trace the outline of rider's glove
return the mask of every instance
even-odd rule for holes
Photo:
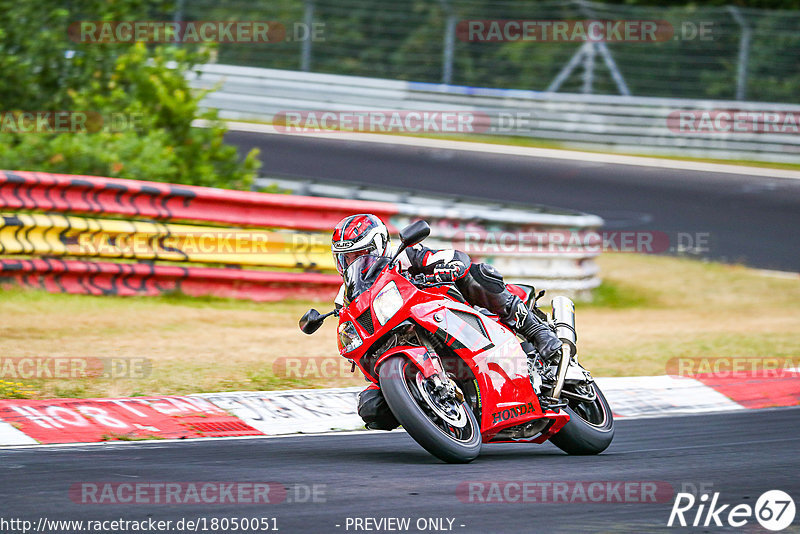
[[[433,274],[420,274],[414,277],[415,283],[422,284],[431,284],[450,283],[457,279],[458,271],[457,267],[440,266],[435,268]]]
[[[442,265],[434,268],[434,272],[432,276],[440,283],[450,283],[455,281],[458,277],[460,273],[459,267],[455,265]]]

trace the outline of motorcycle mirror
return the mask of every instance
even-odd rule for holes
[[[401,244],[405,247],[412,246],[418,244],[430,235],[430,227],[426,221],[422,220],[418,220],[413,223],[405,227],[400,233]]]
[[[299,322],[299,326],[302,332],[309,335],[314,333],[320,328],[324,321],[324,319],[330,314],[323,316],[317,310],[312,308],[307,311],[302,317]]]
[[[393,266],[397,258],[407,247],[412,246],[420,242],[430,235],[430,227],[426,221],[422,220],[418,220],[407,226],[400,231],[401,244],[391,259],[390,264]]]

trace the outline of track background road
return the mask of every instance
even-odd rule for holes
[[[456,487],[463,481],[668,481],[679,492],[682,484],[713,484],[713,491],[721,491],[720,503],[753,505],[760,494],[773,488],[788,492],[800,506],[800,480],[797,463],[800,440],[800,407],[691,416],[618,421],[615,441],[603,455],[592,457],[569,457],[548,443],[540,446],[515,444],[486,446],[477,461],[467,465],[447,465],[436,460],[401,432],[166,443],[121,443],[85,446],[0,449],[0,517],[36,520],[41,516],[56,519],[161,519],[276,516],[281,533],[343,533],[346,517],[412,517],[453,517],[455,533],[681,532],[767,532],[754,521],[739,529],[700,528],[682,529],[665,527],[673,501],[652,504],[468,504],[456,498]],[[85,481],[127,482],[184,481],[275,481],[285,484],[325,484],[326,503],[204,506],[82,505],[71,502],[67,492],[71,484]],[[785,532],[800,532],[800,514]]]
[[[246,151],[257,146],[261,151],[262,175],[326,179],[365,185],[400,188],[417,193],[427,192],[474,197],[498,201],[528,204],[536,203],[597,214],[606,219],[606,231],[660,231],[669,234],[674,246],[678,233],[709,234],[708,251],[698,252],[697,256],[761,268],[800,272],[800,240],[796,232],[800,225],[800,180],[592,162],[518,156],[354,141],[319,139],[308,136],[281,135],[231,131],[226,134],[226,141]],[[684,239],[680,244],[685,247],[690,243]]]

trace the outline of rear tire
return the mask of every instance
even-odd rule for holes
[[[459,438],[446,431],[447,424],[428,408],[416,387],[415,381],[418,369],[404,357],[398,355],[389,358],[381,364],[379,371],[379,381],[382,392],[393,414],[412,438],[434,456],[448,463],[468,463],[477,457],[480,453],[482,441],[479,424],[474,414],[465,401],[460,405],[466,416],[466,425],[461,429],[456,429],[456,433],[465,434]]]
[[[589,455],[598,454],[606,449],[612,441],[615,433],[612,412],[603,394],[596,384],[591,383],[596,395],[595,401],[589,405],[571,400],[565,409],[570,417],[569,422],[549,440],[555,445],[566,453],[574,455]]]

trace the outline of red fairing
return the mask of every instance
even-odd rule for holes
[[[352,324],[362,341],[361,345],[348,352],[339,342],[341,355],[355,362],[367,378],[374,383],[379,382],[375,372],[380,366],[370,362],[362,357],[371,352],[374,344],[402,322],[410,320],[435,335],[447,345],[465,362],[477,381],[481,403],[481,434],[484,442],[490,441],[500,430],[546,417],[552,421],[539,436],[524,441],[541,442],[549,438],[570,419],[564,410],[543,412],[529,379],[526,356],[515,334],[504,325],[482,314],[471,307],[451,299],[447,294],[447,286],[422,290],[414,285],[395,268],[385,270],[372,286],[341,310],[339,317],[340,330],[347,322]],[[431,358],[425,347],[397,346],[380,355],[377,364],[396,354],[402,354],[427,377],[437,372],[438,358]],[[395,284],[402,298],[402,306],[383,326],[371,308],[373,299],[390,283]],[[480,332],[474,326],[479,322],[482,327]],[[372,334],[366,329],[371,326]]]
[[[426,348],[422,347],[406,346],[399,346],[388,350],[379,357],[375,364],[375,368],[380,368],[380,365],[388,358],[397,354],[403,354],[415,364],[420,370],[425,378],[428,378],[442,370],[439,366],[434,364],[435,360],[430,357]]]
[[[517,296],[524,301],[526,300],[527,296],[525,290],[514,284],[505,284],[508,291]]]

